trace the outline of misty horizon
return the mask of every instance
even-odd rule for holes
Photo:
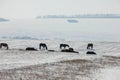
[[[119,41],[120,39],[119,34],[120,36],[120,31],[119,33],[120,27],[120,1],[118,0],[106,0],[102,1],[98,0],[59,0],[58,1],[54,0],[8,0],[1,0],[0,3],[0,37],[22,37],[26,36],[36,38],[65,38],[69,39],[68,38],[74,39],[74,38],[78,39],[89,40],[94,40]]]

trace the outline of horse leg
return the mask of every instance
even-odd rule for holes
[[[7,44],[7,46],[7,51],[9,48]]]
[[[40,50],[40,46],[39,44],[39,48]]]
[[[0,50],[2,48],[1,44],[0,46]]]
[[[42,50],[42,46],[40,45],[39,49]]]
[[[87,46],[88,51],[90,48],[90,46]]]
[[[93,46],[91,46],[92,51],[93,50]]]
[[[64,46],[64,49],[66,49],[66,46]]]
[[[87,48],[88,49],[89,49],[88,45]]]
[[[48,50],[47,46],[46,45],[46,50]]]
[[[61,44],[60,46],[60,50],[62,48]]]

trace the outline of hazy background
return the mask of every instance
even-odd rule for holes
[[[89,40],[112,41],[120,41],[120,19],[75,19],[79,21],[78,23],[71,23],[67,22],[67,19],[36,19],[37,16],[48,15],[66,15],[85,14],[120,14],[120,0],[0,0],[0,37],[5,36],[13,36],[11,37],[18,36],[27,36],[39,38],[51,38],[74,39]],[[5,21],[8,20],[10,21]]]

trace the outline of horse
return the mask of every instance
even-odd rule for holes
[[[60,49],[64,48],[64,50],[67,46],[69,49],[69,45],[67,44],[60,44]]]
[[[27,47],[26,50],[29,51],[36,51],[38,50],[33,47]]]
[[[3,46],[4,47],[8,50],[8,48],[9,48],[7,43],[0,43],[0,50]]]
[[[89,50],[93,50],[93,44],[91,43],[90,42],[87,46],[88,51]]]
[[[87,54],[91,54],[95,55],[97,54],[93,51],[89,51],[85,53]]]
[[[75,49],[71,48],[68,48],[70,49],[64,49],[60,51],[63,52],[69,52],[76,53],[80,53],[73,50]]]
[[[41,43],[39,44],[39,48],[40,50],[44,49],[48,50],[47,45],[45,43]]]

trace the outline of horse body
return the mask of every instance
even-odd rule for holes
[[[63,46],[64,50],[67,46],[69,49],[69,45],[67,44],[60,44],[60,48],[61,50]]]
[[[76,51],[75,52],[73,48],[68,48],[70,49],[64,49],[60,51],[63,52],[69,52],[76,53],[80,53]]]
[[[93,49],[93,45],[94,44],[90,43],[87,45],[87,49],[92,50]]]
[[[4,47],[7,49],[9,48],[7,43],[0,43],[0,50],[3,46]]]
[[[33,47],[27,47],[26,50],[29,51],[36,51],[38,50]]]
[[[40,50],[44,49],[48,50],[47,45],[45,43],[41,43],[39,44],[39,48]]]
[[[93,51],[89,51],[85,53],[87,54],[91,54],[95,55],[97,54]]]

